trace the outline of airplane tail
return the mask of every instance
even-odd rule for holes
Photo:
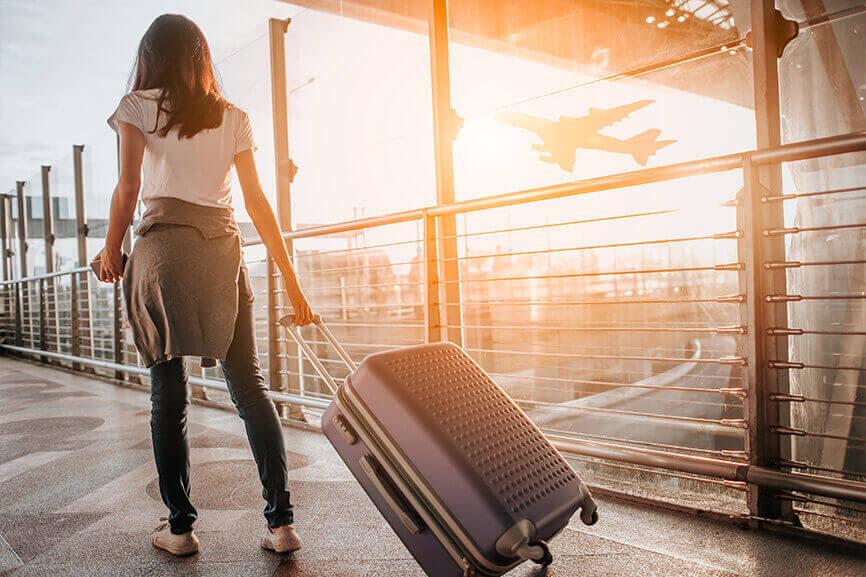
[[[634,160],[642,166],[647,164],[649,157],[653,155],[660,149],[676,142],[676,140],[657,140],[661,133],[661,130],[655,129],[650,129],[635,136],[625,141],[629,152],[633,156]]]

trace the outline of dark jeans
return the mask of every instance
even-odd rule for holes
[[[263,488],[263,496],[266,502],[264,515],[271,529],[293,523],[293,510],[287,485],[286,452],[280,423],[275,407],[269,398],[258,360],[253,322],[253,306],[242,295],[232,343],[222,367],[232,399],[244,423]],[[152,404],[151,427],[154,452],[162,498],[169,510],[169,524],[173,533],[181,534],[190,530],[197,517],[197,511],[190,501],[189,469],[189,445],[187,437],[187,407],[189,403],[189,389],[186,369],[182,359],[177,358],[151,367],[151,396]]]

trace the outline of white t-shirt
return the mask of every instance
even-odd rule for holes
[[[117,132],[117,121],[124,121],[138,128],[145,135],[145,149],[143,161],[143,180],[141,197],[146,206],[149,199],[164,197],[176,198],[199,205],[218,207],[231,207],[231,169],[235,155],[245,150],[256,148],[248,115],[238,107],[229,107],[225,111],[220,127],[202,130],[191,138],[178,138],[178,128],[174,127],[165,137],[160,137],[154,130],[157,117],[157,105],[160,89],[133,91],[123,97],[117,109],[108,120],[108,124]],[[165,124],[167,115],[163,112],[159,116],[160,127]]]

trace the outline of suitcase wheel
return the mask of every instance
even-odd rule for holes
[[[598,522],[599,518],[597,507],[595,503],[589,500],[582,508],[580,514],[581,521],[588,526],[592,526]]]
[[[531,544],[539,547],[543,550],[543,556],[539,559],[534,560],[535,563],[542,567],[546,567],[552,564],[553,558],[548,545],[545,541],[538,541]]]

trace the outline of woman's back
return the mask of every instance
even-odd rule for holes
[[[145,149],[142,168],[144,178],[140,196],[146,205],[154,198],[175,198],[203,206],[231,207],[231,169],[236,153],[256,148],[248,116],[243,110],[230,105],[225,108],[222,121],[218,127],[201,130],[191,137],[179,137],[179,127],[174,127],[163,138],[159,133],[169,117],[165,111],[160,112],[158,106],[161,89],[134,91],[126,95],[108,121],[110,126],[117,130],[117,121],[124,121],[138,128],[145,135]]]

